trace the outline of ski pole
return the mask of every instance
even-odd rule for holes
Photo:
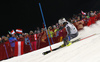
[[[48,40],[49,45],[50,47],[51,52],[52,50],[49,38],[46,25],[43,13],[42,8],[40,2],[39,5],[42,17],[44,23],[44,27],[45,27]]]

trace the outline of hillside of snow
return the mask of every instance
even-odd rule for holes
[[[49,46],[36,51],[32,52],[16,57],[6,60],[0,61],[3,62],[100,62],[100,21],[97,21],[96,24],[94,24],[89,27],[85,26],[87,27],[83,27],[85,28],[79,32],[79,36],[76,38],[71,40],[71,41],[76,39],[79,38],[84,38],[91,35],[95,34],[97,34],[93,36],[83,40],[75,43],[70,46],[62,48],[56,51],[54,51],[46,55],[42,55],[42,53],[50,49]],[[57,47],[61,45],[62,44],[64,43],[62,42],[55,44],[51,46],[52,48],[52,49]]]

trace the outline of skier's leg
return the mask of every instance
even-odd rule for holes
[[[64,45],[65,47],[68,43],[68,36],[67,36],[63,39]]]
[[[70,40],[72,39],[69,37],[68,38],[67,45],[65,46],[70,46],[72,44]]]
[[[70,36],[70,40],[78,36],[78,32],[75,34],[71,34]],[[68,41],[67,47],[68,46],[70,46],[72,44],[71,41]]]

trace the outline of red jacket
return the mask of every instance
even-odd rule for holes
[[[94,24],[95,22],[95,15],[94,17],[90,17],[91,23]]]

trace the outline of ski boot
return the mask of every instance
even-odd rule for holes
[[[68,43],[66,46],[70,46],[72,44],[69,40]]]

